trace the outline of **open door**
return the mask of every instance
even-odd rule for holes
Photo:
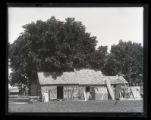
[[[57,86],[57,99],[63,99],[63,86]]]

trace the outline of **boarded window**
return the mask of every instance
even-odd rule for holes
[[[51,88],[50,86],[48,90],[49,92],[49,98],[50,100],[57,99],[57,90],[56,86],[51,86]]]

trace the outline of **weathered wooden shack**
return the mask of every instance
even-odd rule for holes
[[[82,69],[84,70],[80,70],[72,72],[63,72],[63,73],[58,75],[58,73],[54,72],[38,72],[38,77],[40,86],[40,90],[43,96],[47,96],[46,101],[57,100],[57,99],[66,100],[107,100],[111,98],[111,97],[109,94],[110,91],[109,90],[107,87],[107,85],[106,81],[108,81],[109,82],[111,87],[110,89],[113,89],[113,92],[116,85],[122,85],[127,84],[127,81],[121,76],[103,76],[101,72],[88,69]]]

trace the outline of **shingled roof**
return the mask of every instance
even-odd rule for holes
[[[58,77],[53,77],[53,74],[49,72],[38,72],[37,75],[38,73],[39,83],[42,85],[51,85],[64,84],[68,84],[72,85],[70,84],[89,85],[104,85],[106,84],[106,80],[109,80],[111,84],[124,84],[128,82],[121,76],[103,76],[102,72],[100,71],[96,71],[88,69],[84,69],[82,70],[71,72],[64,72],[60,75],[56,76]]]

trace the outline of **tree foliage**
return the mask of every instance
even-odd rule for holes
[[[65,19],[65,22],[58,20],[54,17],[52,17],[46,21],[39,20],[35,22],[30,23],[23,26],[24,32],[20,34],[13,44],[8,43],[9,51],[9,56],[10,66],[13,72],[12,72],[10,77],[11,79],[10,84],[23,84],[30,85],[30,83],[37,80],[37,71],[55,71],[59,72],[68,71],[73,71],[74,68],[78,69],[83,68],[89,68],[97,70],[101,70],[105,75],[112,75],[123,74],[126,79],[131,83],[142,82],[143,70],[143,48],[141,44],[129,42],[125,42],[121,40],[117,45],[112,45],[110,53],[107,52],[107,46],[101,46],[96,49],[95,48],[97,42],[95,37],[90,35],[86,30],[85,26],[79,21],[77,21],[73,18],[69,18]]]
[[[12,83],[15,83],[19,81],[21,82],[26,81],[26,85],[29,82],[37,79],[37,71],[70,71],[74,69],[75,68],[83,68],[87,66],[88,62],[86,62],[87,60],[88,55],[94,53],[95,51],[96,41],[96,37],[92,36],[88,33],[86,32],[85,27],[81,22],[77,21],[76,22],[74,18],[68,18],[63,22],[58,20],[54,17],[49,18],[46,22],[39,20],[35,23],[35,22],[30,23],[23,26],[24,30],[13,44],[9,45],[9,56],[11,65],[9,66],[12,68],[13,72],[11,76],[12,76]]]
[[[96,53],[90,54],[89,53],[88,62],[90,66],[90,68],[97,70],[101,70],[103,73],[104,71],[105,68],[104,68],[107,61],[108,52],[107,51],[107,46],[99,46],[95,52]]]
[[[104,70],[107,75],[110,75],[123,74],[127,81],[128,80],[131,83],[129,84],[138,83],[142,82],[143,68],[143,46],[142,48],[141,44],[135,43],[130,42],[132,41],[125,42],[121,40],[120,40],[118,44],[116,45],[112,45],[111,48],[111,52],[108,56],[108,59]]]

